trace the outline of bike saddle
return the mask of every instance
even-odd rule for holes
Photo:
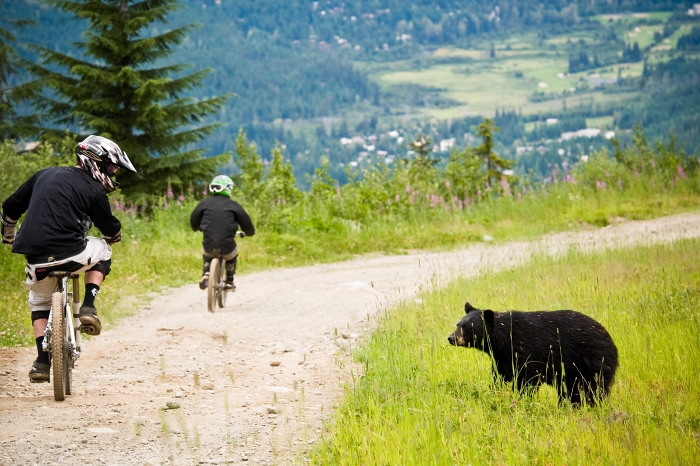
[[[51,277],[60,278],[66,277],[70,278],[75,277],[80,275],[73,272],[56,270],[57,271],[53,271],[49,272],[49,276]]]

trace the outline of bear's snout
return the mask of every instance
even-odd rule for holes
[[[458,327],[452,334],[448,336],[448,341],[451,345],[456,346],[464,346],[464,340],[462,334],[461,329]]]

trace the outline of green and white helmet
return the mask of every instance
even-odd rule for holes
[[[217,175],[212,181],[209,185],[209,190],[211,193],[225,195],[230,198],[232,194],[233,188],[235,185],[233,181],[230,177],[223,175]]]

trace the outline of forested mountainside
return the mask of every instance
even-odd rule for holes
[[[198,98],[233,92],[237,94],[215,118],[226,125],[204,142],[216,151],[231,149],[239,128],[244,127],[265,158],[276,141],[284,144],[298,179],[318,165],[321,155],[329,156],[336,177],[370,145],[390,156],[402,151],[402,145],[385,135],[392,129],[409,139],[418,131],[430,132],[435,142],[454,139],[457,146],[470,142],[470,127],[483,116],[495,116],[503,131],[498,134],[497,147],[506,156],[519,159],[520,170],[544,171],[575,153],[584,153],[607,144],[602,135],[576,149],[546,143],[566,132],[605,122],[603,130],[628,130],[638,122],[649,126],[652,137],[663,137],[673,129],[690,150],[700,146],[694,107],[698,72],[696,43],[687,10],[693,7],[691,2],[639,0],[513,1],[364,1],[182,0],[182,8],[171,15],[168,24],[154,27],[153,33],[192,23],[201,24],[167,60],[213,71],[202,87],[191,90]],[[20,43],[38,43],[75,56],[83,53],[75,46],[85,25],[37,0],[3,1],[2,16],[35,20],[37,24],[14,30]],[[468,91],[482,80],[500,86],[484,92],[474,91],[491,102],[474,107],[475,95],[459,96],[460,87]],[[382,142],[382,131],[391,144],[342,145],[339,138],[376,136]],[[557,73],[567,75],[556,84],[545,79],[545,71],[556,78]],[[475,79],[451,86],[455,76]],[[661,17],[642,12],[668,11]],[[677,68],[683,76],[671,77]],[[521,93],[513,99],[512,88]]]

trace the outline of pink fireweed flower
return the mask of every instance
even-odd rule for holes
[[[170,186],[168,186],[166,193],[167,197],[169,198],[173,198],[174,196],[174,194]]]
[[[678,175],[681,177],[685,177],[684,171],[681,165],[679,164],[677,168],[678,172]]]
[[[653,159],[650,161],[652,168],[654,168],[655,170],[656,165],[655,161]]]
[[[169,206],[167,200],[164,202],[163,209],[164,210],[168,210]]]
[[[410,185],[406,185],[406,191],[407,193],[411,193],[412,189],[411,189]]]
[[[184,202],[185,201],[185,197],[182,193],[178,198],[179,203],[180,202]]]
[[[638,177],[639,177],[639,172],[635,170],[634,173],[635,176]]]
[[[449,181],[445,181],[446,190],[447,189],[449,190],[451,186],[450,182]]]
[[[400,195],[398,194],[396,194],[395,199],[396,202],[399,202],[400,200]]]
[[[202,192],[202,195],[205,196],[206,196],[207,192],[205,188]]]
[[[606,171],[605,174],[606,177],[609,177],[610,175],[608,171]]]

